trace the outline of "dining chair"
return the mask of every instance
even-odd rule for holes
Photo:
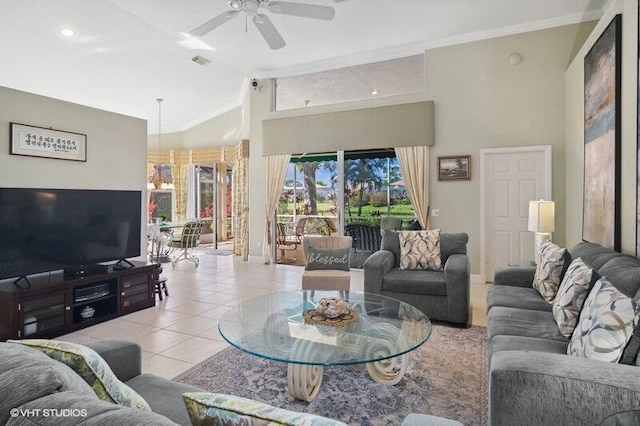
[[[186,222],[183,228],[181,234],[175,237],[169,243],[169,247],[174,248],[174,255],[172,259],[172,266],[174,267],[179,261],[188,260],[194,263],[197,268],[199,265],[199,258],[195,250],[195,249],[199,244],[199,239],[206,222],[198,220]],[[179,254],[176,256],[176,251]]]

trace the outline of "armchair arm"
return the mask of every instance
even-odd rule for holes
[[[494,285],[504,285],[520,287],[532,287],[533,279],[536,269],[535,267],[525,266],[527,267],[516,267],[500,268],[496,270],[494,280]]]
[[[364,264],[364,288],[365,292],[379,294],[382,292],[382,284],[384,276],[393,269],[395,261],[394,255],[391,251],[383,250],[378,250],[368,257]]]
[[[84,344],[98,353],[105,361],[119,380],[125,382],[136,376],[140,375],[142,371],[141,364],[141,347],[137,343],[122,339],[106,339]]]
[[[565,355],[539,352],[519,351],[500,351],[493,354],[491,361],[490,376],[490,392],[489,424],[496,426],[503,425],[535,425],[546,424],[579,425],[596,425],[611,414],[640,408],[640,367],[627,365],[610,363]]]
[[[468,323],[469,310],[470,274],[469,260],[467,255],[459,254],[454,254],[449,256],[444,266],[444,276],[446,288],[447,300],[448,317],[450,321],[462,324]]]

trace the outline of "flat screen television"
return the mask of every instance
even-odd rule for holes
[[[141,191],[11,188],[0,188],[0,279],[27,276],[33,274],[61,269],[83,271],[83,268],[110,261],[139,256],[141,251]]]

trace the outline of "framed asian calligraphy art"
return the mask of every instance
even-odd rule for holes
[[[584,167],[583,222],[582,238],[586,241],[599,244],[607,248],[618,251],[620,246],[620,180],[621,130],[620,126],[621,96],[621,15],[617,15],[603,32],[584,59]]]
[[[10,123],[10,154],[15,155],[29,156],[85,162],[87,161],[86,147],[86,135],[82,134],[15,123]]]

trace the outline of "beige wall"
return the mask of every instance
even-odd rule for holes
[[[0,87],[0,187],[15,187],[65,188],[78,189],[121,189],[142,191],[142,225],[146,226],[147,213],[146,204],[146,189],[147,121],[63,101],[11,89]],[[9,122],[14,122],[79,133],[87,134],[87,162],[79,162],[9,155]],[[146,247],[146,236],[141,236],[141,247]]]
[[[436,143],[431,152],[431,207],[440,210],[440,217],[431,217],[432,227],[452,232],[465,230],[470,236],[469,249],[473,274],[480,274],[480,208],[480,149],[537,145],[552,145],[553,168],[553,195],[558,211],[564,211],[565,180],[564,173],[565,152],[564,147],[564,73],[577,44],[581,45],[594,23],[561,27],[426,51],[427,91],[436,104]],[[437,156],[470,154],[472,158],[472,181],[438,182],[437,177]],[[564,244],[565,227],[564,216],[558,215],[553,240]],[[524,60],[514,67],[508,63],[508,56],[514,52],[520,53]]]
[[[637,76],[638,52],[638,2],[634,0],[614,0],[565,73],[566,89],[566,158],[565,164],[566,182],[566,242],[569,247],[582,240],[584,144],[584,118],[583,114],[584,96],[584,57],[616,14],[622,13],[622,40],[621,129],[622,151],[621,176],[621,246],[622,252],[635,256],[636,232],[636,193],[637,177],[636,173],[637,149]]]
[[[162,133],[162,149],[181,149],[185,148],[189,149],[206,148],[217,146],[228,146],[238,144],[246,135],[247,120],[246,107],[243,105],[232,109],[202,123],[182,132]],[[148,148],[151,150],[157,150],[159,145],[158,137],[157,133],[148,136]]]
[[[469,250],[474,274],[480,274],[480,205],[479,150],[483,148],[534,145],[553,145],[553,195],[559,211],[564,211],[564,132],[565,128],[564,75],[566,68],[592,29],[594,23],[586,23],[430,50],[426,52],[427,99],[435,101],[435,145],[432,149],[431,170],[431,206],[441,210],[440,218],[432,218],[432,225],[447,231],[467,231],[470,236]],[[262,138],[261,119],[283,115],[271,112],[271,82],[263,81],[262,91],[251,93],[250,223],[250,255],[261,255],[264,226],[264,161],[262,157]],[[437,156],[472,154],[473,178],[470,182],[437,182]],[[417,101],[414,95],[389,99],[380,99],[361,104],[362,107]],[[559,215],[554,240],[564,243],[565,227],[563,215]],[[524,59],[518,67],[509,65],[507,59],[512,52],[520,52]],[[345,105],[324,106],[319,112],[341,111]],[[311,151],[312,147],[301,145],[299,152]],[[294,116],[297,112],[288,111],[286,117]],[[310,114],[309,108],[299,114]]]

